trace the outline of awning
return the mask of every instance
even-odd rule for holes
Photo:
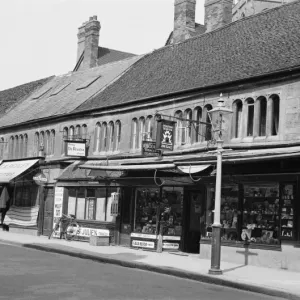
[[[0,183],[7,183],[31,167],[40,160],[36,159],[33,159],[35,160],[27,160],[17,161],[3,162],[0,166]]]
[[[191,174],[200,172],[206,169],[212,165],[209,164],[207,165],[187,165],[177,166],[178,169],[182,172],[187,174]]]
[[[95,165],[96,164],[92,165],[87,163],[86,164],[80,165],[79,168],[84,169],[89,169],[106,170],[110,171],[117,170],[161,170],[174,169],[176,165],[172,164],[154,164],[134,165],[117,165],[113,166]]]

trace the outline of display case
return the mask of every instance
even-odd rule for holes
[[[279,244],[279,233],[280,219],[279,210],[280,206],[279,187],[278,183],[268,183],[260,184],[254,183],[256,184],[248,184],[244,185],[243,217],[243,223],[241,236],[243,240],[254,243],[265,244]]]
[[[294,191],[295,191],[294,185],[290,184],[282,184],[281,187],[281,205],[280,226],[280,234],[282,239],[293,239],[294,237],[294,203],[295,195]]]

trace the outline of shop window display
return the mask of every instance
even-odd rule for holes
[[[256,184],[248,184],[244,185],[243,215],[243,226],[241,236],[242,240],[249,241],[253,243],[270,244],[279,244],[279,204],[279,185],[276,183]]]
[[[282,204],[280,220],[281,224],[281,237],[286,238],[293,238],[294,224],[294,207],[293,209],[294,203],[294,186],[291,184],[284,184],[282,187],[281,198],[281,202]]]
[[[140,188],[136,189],[135,217],[134,220],[134,232],[139,233],[153,234],[157,235],[159,228],[159,221],[163,226],[163,235],[173,235],[180,236],[182,232],[182,218],[183,196],[183,189],[176,187],[163,187],[160,195],[160,189],[154,188]]]
[[[137,189],[136,188],[135,207],[134,231],[140,233],[157,234],[157,221],[158,212],[157,208],[158,208],[160,194],[160,190],[155,188],[141,188]]]
[[[235,241],[239,240],[238,229],[238,221],[240,217],[241,213],[239,209],[239,192],[238,185],[234,184],[226,184],[221,190],[221,209],[220,222],[222,226],[221,235],[221,240],[228,240]],[[214,201],[215,195],[213,187],[209,187],[207,191],[207,200],[206,223],[206,237],[211,238],[212,233],[213,215],[214,205]]]
[[[163,235],[173,236],[171,235],[181,236],[182,230],[182,221],[183,199],[183,189],[178,187],[164,187],[162,191],[161,212],[161,221],[164,221]]]

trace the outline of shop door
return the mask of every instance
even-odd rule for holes
[[[45,202],[44,205],[44,212],[43,231],[43,235],[44,235],[48,236],[52,229],[53,225],[53,221],[54,201],[54,188],[45,188],[44,191],[45,199],[44,197]]]
[[[192,191],[188,193],[187,209],[186,210],[187,212],[185,238],[185,251],[191,253],[199,253],[199,245],[201,233],[204,229],[204,195],[202,191]]]
[[[126,246],[130,247],[130,236],[132,229],[132,225],[131,227],[132,221],[132,196],[133,191],[132,188],[127,187],[123,189],[123,193],[121,199],[121,212],[120,233],[120,239],[119,241],[120,245]]]

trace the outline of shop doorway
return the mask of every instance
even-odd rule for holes
[[[184,237],[185,245],[185,252],[194,253],[199,253],[199,246],[201,234],[203,234],[204,230],[205,222],[204,224],[205,209],[204,205],[205,203],[203,190],[198,190],[196,191],[189,191],[187,194],[186,204],[185,233],[185,239]]]
[[[53,221],[54,201],[54,188],[44,188],[44,196],[45,194],[44,201],[45,201],[44,206],[44,211],[43,230],[43,235],[44,235],[48,236],[52,230],[53,225]]]

